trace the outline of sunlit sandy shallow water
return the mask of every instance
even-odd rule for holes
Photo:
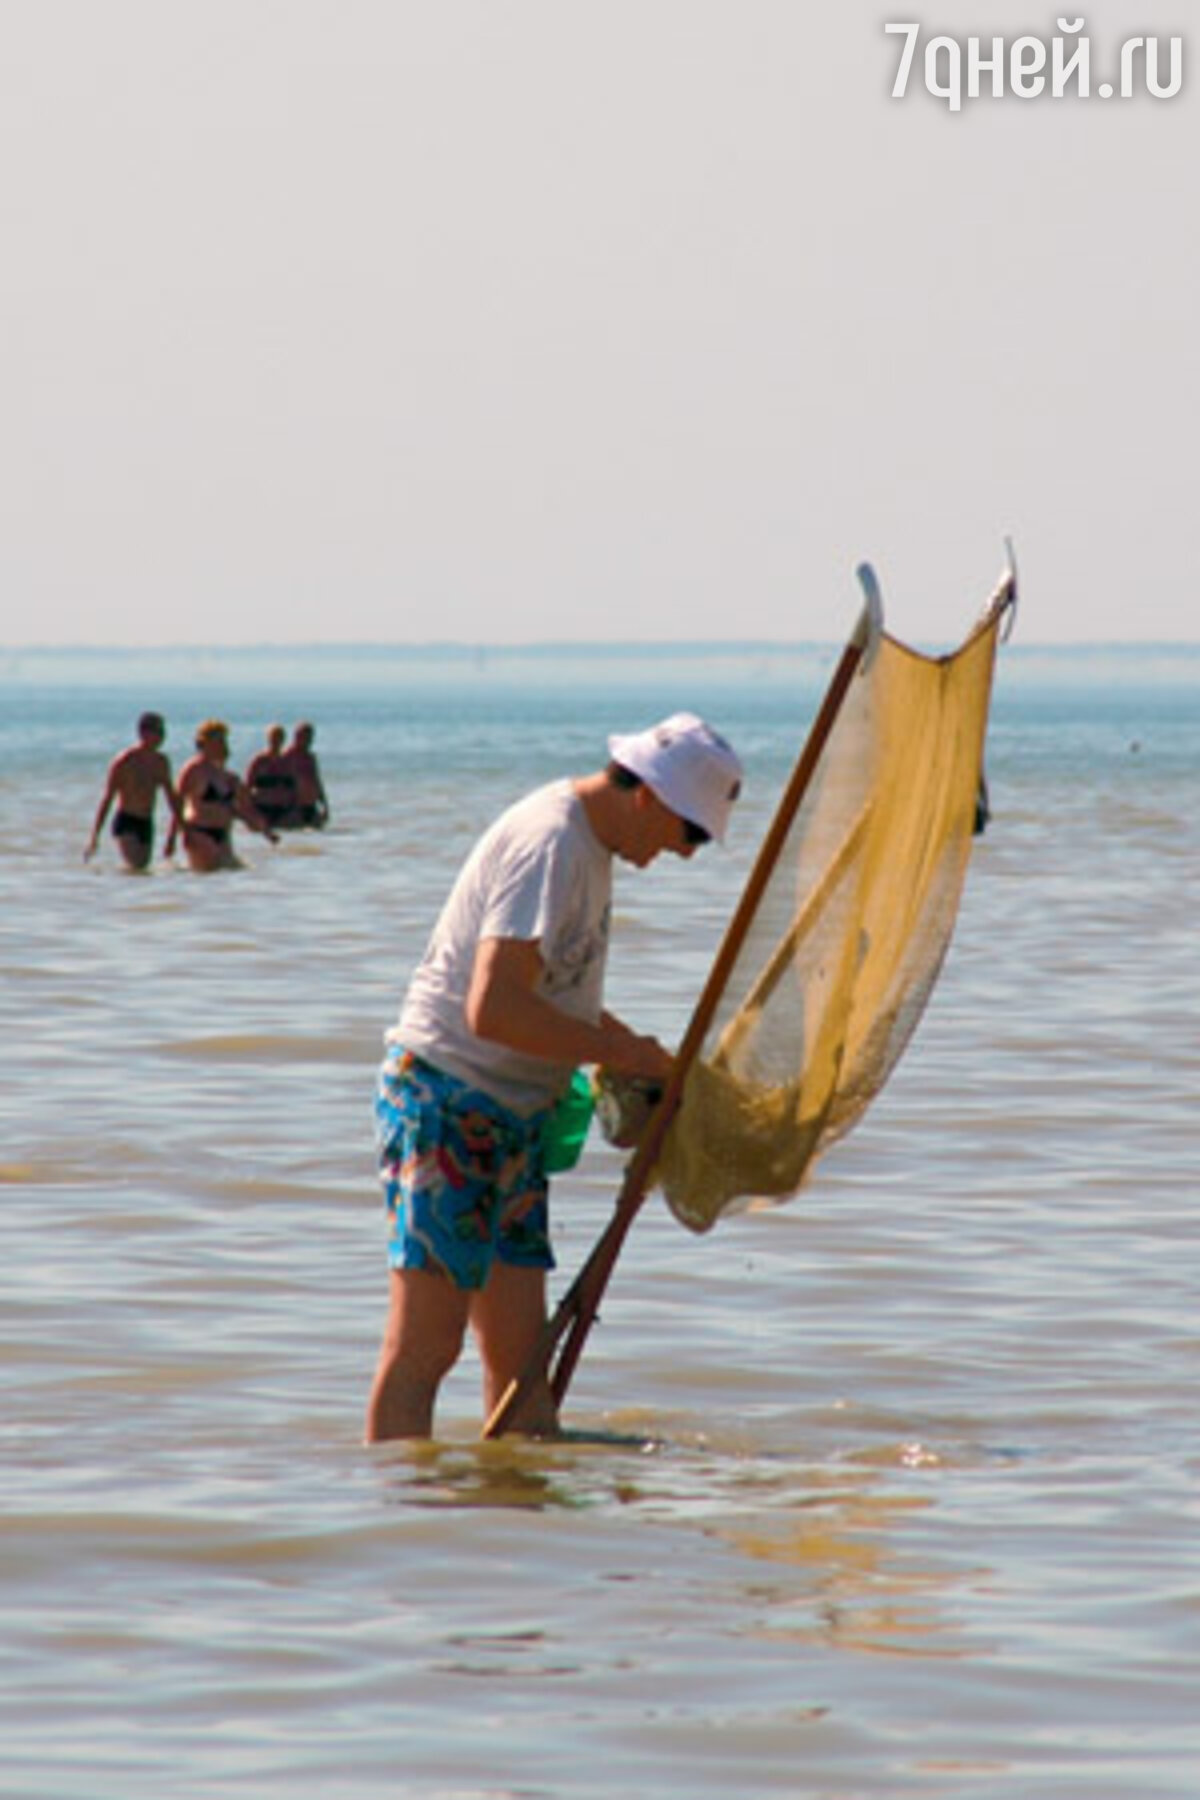
[[[3,1210],[0,1793],[49,1799],[295,1795],[467,1797],[924,1796],[972,1800],[1194,1800],[1200,1789],[1200,1509],[1197,1158],[1200,665],[1101,668],[1079,682],[1010,654],[1001,674],[989,763],[997,817],[974,862],[955,946],[930,1012],[887,1094],[793,1204],[688,1237],[654,1199],[635,1226],[572,1390],[563,1444],[477,1443],[477,1370],[468,1362],[448,1385],[436,1445],[365,1450],[359,1439],[384,1285],[369,1101],[381,1035],[453,867],[495,806],[545,775],[595,762],[606,730],[699,704],[743,746],[750,774],[744,819],[726,856],[621,879],[610,997],[666,1037],[681,1031],[816,692],[803,670],[657,666],[600,673],[478,669],[468,705],[429,678],[223,672],[225,692],[168,668],[149,693],[78,676],[58,687],[10,673],[0,766],[0,1200]],[[332,831],[270,849],[248,839],[243,872],[203,881],[163,867],[143,880],[79,861],[105,762],[143,703],[167,710],[178,762],[197,717],[224,707],[243,761],[275,713],[314,715],[336,814]],[[555,1195],[561,1287],[603,1228],[620,1176],[618,1155],[597,1141]]]

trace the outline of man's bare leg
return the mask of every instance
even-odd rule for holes
[[[428,1438],[432,1433],[434,1405],[439,1385],[456,1361],[461,1349],[471,1296],[457,1288],[445,1275],[422,1270],[391,1270],[389,1311],[367,1412],[366,1443],[396,1438]]]
[[[116,834],[115,841],[126,866],[133,871],[142,872],[148,868],[151,860],[152,850],[142,837],[132,832],[121,832]]]
[[[521,1374],[533,1352],[546,1318],[546,1282],[544,1272],[495,1262],[484,1288],[470,1296],[470,1318],[482,1358],[484,1382],[484,1418],[489,1418],[513,1380]],[[510,1423],[513,1430],[536,1436],[555,1436],[558,1432],[557,1410],[548,1381],[542,1379]]]

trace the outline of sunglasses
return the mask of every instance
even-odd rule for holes
[[[687,845],[695,847],[702,846],[711,842],[711,833],[703,827],[687,819],[682,819],[684,841]]]

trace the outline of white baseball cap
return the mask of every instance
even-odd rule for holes
[[[608,743],[611,760],[641,778],[659,800],[682,818],[702,828],[719,842],[723,841],[731,809],[741,790],[742,764],[729,744],[697,715],[682,711],[636,734],[610,736]]]

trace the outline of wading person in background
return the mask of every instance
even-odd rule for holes
[[[283,725],[273,724],[266,731],[266,747],[255,755],[246,769],[245,784],[256,807],[268,824],[277,829],[289,825],[296,803],[295,777],[288,763],[284,748],[286,733]]]
[[[316,730],[309,722],[296,724],[291,743],[284,755],[284,766],[294,783],[294,808],[288,820],[288,825],[320,829],[329,822],[329,808],[316,756],[311,747]]]
[[[240,866],[233,851],[232,836],[235,818],[277,843],[277,833],[260,814],[238,774],[228,767],[228,727],[219,720],[207,720],[198,728],[195,739],[196,753],[181,770],[178,787],[183,843],[191,870],[202,873]],[[168,855],[174,849],[175,828],[166,846]]]
[[[160,714],[146,711],[138,720],[138,741],[115,757],[108,768],[107,780],[84,859],[94,856],[105,820],[115,800],[117,804],[111,833],[128,868],[142,872],[149,866],[153,852],[155,801],[160,789],[166,797],[175,825],[181,819],[179,803],[172,781],[169,760],[160,748],[166,736],[166,724]]]
[[[382,1176],[389,1227],[389,1312],[367,1413],[366,1440],[429,1436],[439,1384],[457,1360],[470,1325],[483,1365],[485,1418],[528,1361],[546,1317],[546,1273],[552,1266],[541,1133],[577,1065],[599,1065],[628,1076],[666,1081],[673,1058],[654,1037],[640,1035],[602,1008],[602,994],[610,918],[613,858],[643,869],[664,851],[688,858],[701,843],[722,838],[742,777],[736,754],[703,720],[685,712],[641,733],[610,739],[607,768],[542,787],[506,811],[480,839],[461,870],[410,985],[382,1067],[376,1104]],[[514,1421],[516,1429],[545,1436],[558,1426],[551,1392],[545,1382]]]

